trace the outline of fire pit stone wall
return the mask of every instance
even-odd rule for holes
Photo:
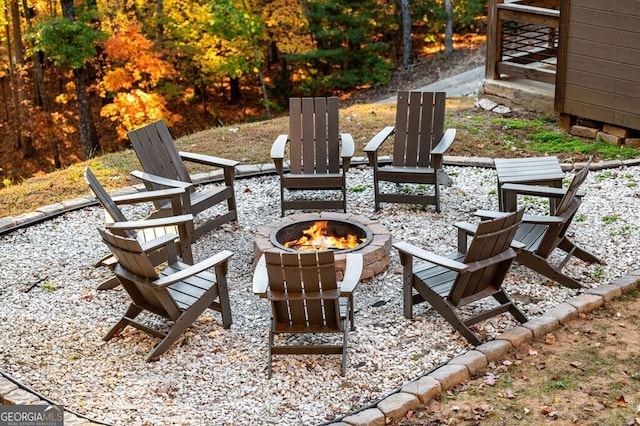
[[[389,254],[392,242],[391,233],[382,224],[363,216],[346,213],[330,212],[321,212],[319,213],[305,213],[295,214],[281,218],[256,230],[254,241],[254,266],[264,251],[272,249],[280,250],[273,245],[270,238],[272,231],[286,224],[301,221],[326,220],[339,220],[356,222],[368,228],[373,234],[372,240],[361,248],[350,252],[362,254],[364,266],[362,279],[370,278],[384,271],[389,266]],[[336,267],[338,274],[338,280],[342,279],[346,261],[346,253],[336,252]]]

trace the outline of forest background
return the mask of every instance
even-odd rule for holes
[[[484,33],[486,0],[301,0],[117,0],[0,0],[4,13],[0,18],[4,31],[0,32],[0,141],[0,181],[5,186],[82,161],[99,154],[121,150],[129,145],[125,132],[160,118],[167,120],[175,137],[218,126],[267,119],[284,113],[289,96],[320,96],[337,95],[346,101],[359,90],[386,86],[396,69],[406,69],[434,49],[453,52],[453,34]]]

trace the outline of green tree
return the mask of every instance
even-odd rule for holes
[[[311,0],[307,2],[306,13],[315,48],[305,53],[286,55],[296,68],[300,81],[298,88],[299,93],[317,95],[332,91],[385,83],[389,81],[394,64],[386,56],[388,52],[388,45],[384,40],[385,31],[391,27],[390,17],[385,12],[384,5],[374,0],[361,1]]]
[[[97,43],[105,38],[105,33],[94,27],[90,21],[95,16],[87,14],[83,14],[77,19],[72,0],[61,0],[63,12],[63,17],[52,17],[37,24],[31,37],[34,43],[34,50],[44,53],[57,67],[66,67],[72,70],[74,77],[79,119],[79,127],[83,154],[85,159],[90,158],[95,152],[98,147],[98,141],[90,111],[87,90],[87,81],[86,64],[97,56]]]

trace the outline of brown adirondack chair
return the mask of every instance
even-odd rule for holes
[[[335,260],[333,251],[286,253],[268,251],[260,258],[254,273],[254,294],[268,298],[272,307],[272,318],[269,333],[268,376],[271,377],[272,367],[272,355],[291,354],[342,354],[341,373],[343,377],[346,372],[348,327],[354,330],[354,321],[353,292],[361,277],[363,266],[362,254],[347,254],[346,267],[342,283],[336,280]],[[342,345],[323,344],[317,345],[311,344],[279,345],[274,342],[274,335],[299,333],[342,333]]]
[[[579,190],[588,175],[590,161],[576,174],[567,188],[557,188],[533,185],[511,184],[504,184],[501,189],[505,193],[513,192],[509,196],[513,199],[518,198],[515,194],[544,197],[556,200],[554,214],[546,216],[528,215],[523,216],[523,223],[514,238],[526,246],[517,254],[516,262],[528,267],[552,280],[570,288],[582,288],[581,283],[561,271],[571,257],[576,257],[586,262],[603,264],[601,260],[594,255],[576,245],[566,234],[581,203],[583,192]],[[567,253],[557,265],[552,265],[549,260],[550,256],[557,248]],[[478,210],[475,214],[481,217],[499,217],[502,213],[483,210]]]
[[[346,212],[346,173],[355,150],[354,140],[349,133],[339,133],[339,113],[337,97],[318,97],[314,98],[289,98],[289,135],[279,135],[272,145],[271,155],[280,178],[281,216],[284,216],[286,210],[297,209],[340,209]],[[319,199],[296,197],[286,197],[285,190],[290,191],[305,190],[342,191],[341,199]],[[285,173],[284,161],[287,144],[289,144],[289,173]]]
[[[143,181],[148,190],[154,190],[173,187],[183,187],[186,191],[183,201],[183,214],[193,214],[196,218],[203,212],[226,201],[226,212],[203,220],[194,229],[192,236],[192,242],[208,232],[228,222],[237,220],[237,212],[234,188],[234,181],[236,161],[205,155],[178,151],[164,120],[159,120],[127,133],[145,172],[135,171],[131,173]],[[185,165],[185,161],[223,169],[224,184],[208,189],[197,190]],[[166,203],[157,203],[158,215],[171,215],[170,207]]]
[[[521,246],[513,240],[522,219],[523,210],[495,219],[480,222],[477,227],[466,223],[457,223],[459,235],[457,251],[443,256],[432,253],[405,242],[398,242],[393,244],[399,252],[403,273],[404,317],[413,318],[413,306],[426,301],[472,344],[479,345],[482,340],[469,326],[508,311],[520,322],[524,322],[528,319],[503,290],[502,283],[516,255],[514,248]],[[460,309],[471,303],[490,297],[499,303],[474,315],[464,315]],[[467,249],[467,236],[475,234],[471,243]],[[414,262],[414,257],[425,262]]]
[[[161,272],[157,272],[155,266],[137,239],[115,235],[107,230],[98,230],[104,241],[118,261],[113,271],[132,300],[131,304],[120,321],[114,325],[104,338],[106,342],[129,325],[151,335],[163,339],[148,354],[146,361],[151,361],[166,352],[206,309],[210,308],[221,313],[223,328],[230,328],[232,321],[226,278],[229,258],[234,254],[226,249],[195,265],[189,265],[178,261],[175,243],[176,235],[168,235],[164,236],[167,265]],[[174,322],[167,334],[136,321],[136,317],[144,310]],[[208,272],[213,267],[214,273]]]
[[[178,235],[178,240],[180,256],[185,263],[193,263],[191,244],[191,235],[193,227],[193,215],[181,215],[181,200],[185,190],[181,188],[174,188],[136,193],[113,197],[106,191],[89,167],[86,167],[84,173],[85,180],[93,193],[105,210],[105,227],[118,235],[138,239],[145,252],[149,254],[153,264],[157,265],[163,262],[166,258],[163,252],[164,242],[158,238],[168,234]],[[118,206],[161,201],[172,205],[175,215],[155,219],[129,220]],[[107,255],[93,264],[97,267],[104,266],[111,268],[117,263],[112,255]],[[98,286],[99,290],[112,289],[120,283],[115,276],[106,280]]]
[[[440,212],[440,174],[445,173],[442,169],[444,154],[453,143],[456,133],[455,129],[444,129],[446,93],[442,92],[419,92],[399,91],[397,95],[397,104],[395,126],[389,126],[380,131],[364,148],[373,169],[375,201],[375,211],[380,210],[380,203],[405,203],[427,205],[434,205],[436,212]],[[404,191],[387,190],[379,184],[383,182],[402,184],[433,185],[433,194],[408,193]],[[381,145],[393,134],[394,139],[391,165],[382,165],[379,160]]]

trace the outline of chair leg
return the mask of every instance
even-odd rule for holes
[[[232,323],[232,315],[230,306],[230,302],[226,277],[226,272],[222,269],[226,269],[226,265],[222,266],[223,265],[218,265],[215,269],[219,302],[221,317],[222,315],[223,328],[229,329]]]
[[[497,301],[501,304],[506,304],[510,305],[509,311],[515,319],[521,323],[527,322],[529,320],[526,316],[515,304],[511,299],[503,290],[493,295],[496,301]]]
[[[585,262],[603,264],[602,260],[597,257],[591,253],[579,247],[574,243],[567,238],[565,236],[559,244],[558,248],[573,256],[578,258]]]
[[[105,290],[112,289],[120,285],[120,282],[117,277],[114,276],[108,279],[107,279],[100,284],[98,285],[97,290]]]
[[[457,331],[470,343],[475,346],[481,345],[481,340],[465,323],[456,312],[454,307],[449,304],[446,300],[429,288],[427,284],[421,282],[416,288],[419,294]]]
[[[546,260],[539,257],[532,253],[524,251],[521,251],[516,259],[517,262],[566,287],[575,289],[579,289],[583,287],[581,283],[552,267]]]
[[[134,318],[144,310],[135,304],[131,304],[128,308],[124,315],[119,322],[114,325],[110,330],[103,338],[104,342],[109,340],[129,325]]]
[[[347,360],[347,358],[348,336],[346,324],[343,327],[343,346],[342,350],[341,371],[341,375],[343,378],[346,374]]]
[[[268,351],[268,368],[267,372],[268,378],[271,378],[272,372],[272,351],[274,338],[274,334],[271,330],[269,331],[268,342],[269,346]]]

